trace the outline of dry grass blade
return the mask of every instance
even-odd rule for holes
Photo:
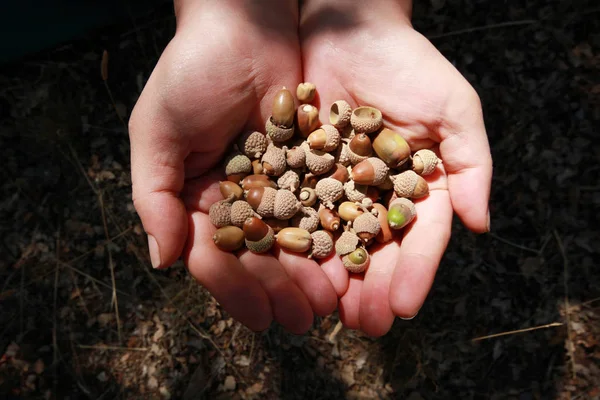
[[[503,332],[479,337],[471,339],[472,342],[474,342],[488,339],[516,334],[533,331],[547,328],[563,326],[565,324],[558,322],[547,324],[539,326],[528,328]]]
[[[469,33],[488,30],[493,29],[511,27],[517,26],[534,24],[538,22],[537,20],[522,20],[520,21],[510,21],[501,23],[485,25],[486,26],[475,27],[458,30],[441,34],[433,35],[428,35],[427,38],[431,40],[431,39],[435,39],[453,36]]]
[[[488,233],[488,235],[497,240],[513,247],[539,255],[541,252],[538,250],[534,249],[521,245],[518,244],[503,238],[497,235],[492,233]]]
[[[144,352],[149,350],[148,348],[140,347],[122,347],[118,346],[98,345],[79,345],[76,347],[83,349],[105,350],[122,351],[137,351]]]
[[[124,128],[125,132],[128,132],[127,124],[119,112],[115,100],[108,84],[108,52],[104,49],[101,64],[101,76],[103,80],[104,85],[112,103],[115,112],[117,116],[121,122]]]

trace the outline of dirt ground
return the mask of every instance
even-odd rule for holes
[[[337,314],[315,320],[314,328],[305,336],[288,335],[277,326],[256,335],[231,319],[205,290],[192,281],[181,264],[165,271],[151,270],[144,233],[131,202],[127,118],[162,49],[174,33],[174,21],[170,6],[5,66],[0,71],[0,328],[0,399],[479,399],[600,399],[600,235],[597,226],[600,207],[600,9],[595,1],[519,1],[433,0],[416,4],[414,24],[449,58],[481,94],[495,166],[491,201],[492,233],[474,236],[455,220],[452,239],[427,302],[414,321],[397,321],[389,334],[377,340],[339,326]],[[100,63],[104,49],[110,54],[108,82],[101,80]]]

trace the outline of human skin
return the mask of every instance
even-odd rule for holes
[[[345,281],[336,282],[336,276],[313,261],[292,253],[277,251],[275,255],[257,255],[245,250],[236,255],[220,251],[211,242],[215,229],[207,218],[210,205],[221,198],[217,182],[224,179],[221,161],[237,135],[248,129],[264,131],[265,122],[270,115],[274,95],[283,86],[294,89],[301,80],[301,59],[297,34],[298,6],[296,0],[242,2],[233,0],[203,1],[175,1],[177,31],[161,56],[134,108],[129,123],[130,130],[133,202],[147,233],[152,264],[156,268],[169,268],[180,256],[193,277],[208,290],[231,316],[254,331],[266,330],[274,319],[292,333],[305,333],[311,326],[315,315],[326,316],[336,310],[338,297],[345,291]]]
[[[430,188],[430,196],[416,201],[417,218],[404,232],[402,239],[393,241],[383,246],[373,247],[370,265],[364,275],[350,274],[347,289],[340,300],[340,317],[345,326],[363,331],[372,336],[380,336],[388,332],[396,316],[407,319],[413,318],[423,305],[450,237],[453,212],[457,213],[466,227],[479,234],[490,230],[488,205],[492,173],[492,163],[480,100],[474,89],[441,53],[423,36],[413,29],[411,23],[412,1],[372,0],[365,8],[350,0],[306,0],[300,12],[300,34],[304,79],[315,84],[319,91],[321,120],[327,120],[329,105],[340,98],[348,101],[352,106],[369,105],[380,109],[384,117],[384,124],[407,139],[411,149],[432,148],[443,161],[433,175],[426,177]]]

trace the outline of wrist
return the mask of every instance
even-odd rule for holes
[[[321,23],[327,24],[327,20],[335,20],[344,27],[344,23],[356,25],[371,22],[382,22],[386,21],[396,24],[402,24],[411,25],[412,11],[413,0],[370,0],[367,2],[363,2],[355,0],[305,0],[301,12],[300,11],[302,22],[317,20]],[[335,21],[331,25],[336,26]]]

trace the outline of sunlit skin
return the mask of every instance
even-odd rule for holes
[[[486,231],[491,162],[478,97],[464,79],[430,43],[411,28],[405,6],[395,14],[384,9],[349,29],[333,26],[316,29],[314,14],[322,7],[321,0],[307,1],[301,11],[296,1],[266,0],[249,3],[234,1],[203,2],[176,0],[177,31],[152,73],[132,113],[130,124],[133,200],[149,238],[150,253],[155,268],[168,268],[181,256],[191,275],[214,296],[231,316],[253,330],[265,330],[274,320],[291,332],[301,334],[309,330],[315,315],[326,316],[339,307],[343,324],[375,336],[387,333],[395,316],[410,317],[422,306],[449,238],[453,208],[467,226],[477,232]],[[320,263],[275,247],[271,255],[259,255],[246,251],[230,254],[218,250],[211,242],[215,230],[207,216],[210,205],[221,198],[218,182],[224,178],[220,162],[236,136],[248,129],[263,131],[276,92],[284,85],[292,91],[303,81],[315,82],[321,107],[321,121],[328,121],[328,105],[341,98],[353,106],[369,104],[382,110],[386,125],[404,135],[412,146],[438,148],[444,161],[438,172],[427,179],[432,193],[417,204],[418,216],[402,241],[393,242],[372,253],[371,264],[364,277],[348,275],[337,256]]]

